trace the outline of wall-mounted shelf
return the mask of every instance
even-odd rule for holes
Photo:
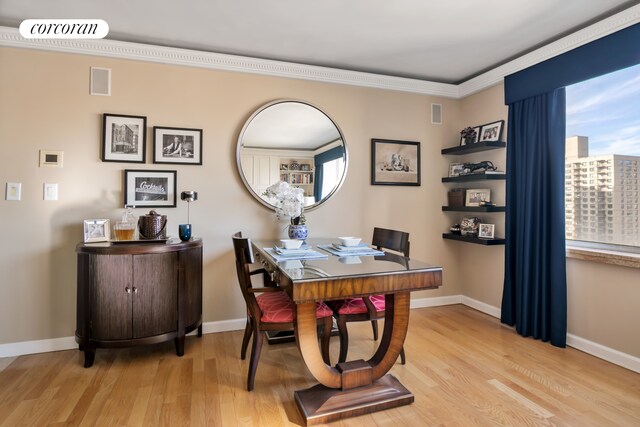
[[[498,245],[505,245],[505,238],[496,238],[490,239],[473,237],[463,236],[458,234],[448,233],[443,233],[442,238],[447,239],[454,240],[483,245],[489,246]]]
[[[479,207],[471,206],[464,206],[456,207],[446,206],[442,206],[442,211],[447,211],[470,212],[506,212],[506,206],[477,206]]]
[[[443,177],[441,182],[465,182],[485,180],[505,180],[507,175],[503,173],[499,174],[489,174],[480,173],[474,174],[464,175],[452,177]]]
[[[441,150],[441,154],[446,155],[462,155],[496,149],[506,147],[506,142],[502,141],[485,141],[483,142],[479,142],[474,144],[470,144],[462,146],[458,146],[446,148]]]

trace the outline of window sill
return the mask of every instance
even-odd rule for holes
[[[621,266],[640,269],[640,254],[629,253],[610,250],[588,248],[572,246],[567,245],[566,252],[566,257],[575,259]]]

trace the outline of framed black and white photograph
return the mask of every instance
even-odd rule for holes
[[[420,143],[411,141],[403,141],[380,139],[371,139],[371,185],[380,185],[417,186],[421,186],[420,151]]]
[[[154,141],[154,154],[153,163],[179,164],[202,165],[202,129],[158,127],[153,127]]]
[[[462,163],[450,163],[449,170],[449,177],[455,177],[459,176],[463,173],[464,169],[464,164]]]
[[[175,170],[124,170],[124,177],[125,197],[124,204],[139,207],[176,207],[176,202],[177,198],[176,194],[177,174]]]
[[[481,238],[492,239],[494,238],[495,226],[494,224],[486,224],[480,223],[479,226],[479,232],[478,237]]]
[[[105,113],[103,116],[103,136],[102,161],[109,162],[145,163],[146,137],[146,117],[125,115],[109,114]]]
[[[479,135],[480,137],[479,142],[490,141],[501,141],[503,128],[504,124],[504,120],[500,120],[492,123],[486,124],[482,126]]]
[[[466,195],[465,206],[477,207],[481,205],[482,202],[490,202],[490,189],[466,189]]]
[[[84,220],[84,243],[106,242],[110,240],[110,219],[90,219],[88,220]]]
[[[475,131],[475,134],[469,135],[465,135],[462,131],[459,145],[462,146],[479,142],[481,127],[482,126],[477,126],[473,128],[471,128],[474,133]]]

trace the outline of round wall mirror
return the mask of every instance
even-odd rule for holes
[[[290,100],[277,100],[261,107],[247,120],[240,134],[237,145],[236,156],[239,173],[246,187],[255,198],[267,207],[275,209],[274,204],[264,193],[267,187],[280,181],[284,181],[304,190],[305,210],[312,210],[326,201],[338,190],[345,178],[347,169],[347,152],[343,136],[339,128],[329,116],[316,107],[305,102]]]

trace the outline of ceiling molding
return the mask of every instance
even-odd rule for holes
[[[640,4],[612,16],[542,47],[462,83],[458,86],[460,98],[462,98],[503,82],[504,77],[554,57],[625,28],[640,22]]]
[[[458,98],[458,89],[457,85],[432,82],[428,81],[337,69],[286,62],[176,48],[109,40],[41,39],[24,39],[16,28],[0,27],[0,46],[23,48],[107,57],[229,71],[249,73],[272,76],[382,89],[454,98]]]
[[[405,78],[278,61],[184,49],[110,40],[38,39],[25,39],[21,37],[17,28],[0,26],[0,46],[23,48],[107,57],[211,69],[255,74],[381,89],[452,98],[456,99],[465,97],[502,82],[505,76],[516,72],[640,22],[640,5],[636,5],[590,26],[540,48],[464,82],[459,85],[448,84]]]

